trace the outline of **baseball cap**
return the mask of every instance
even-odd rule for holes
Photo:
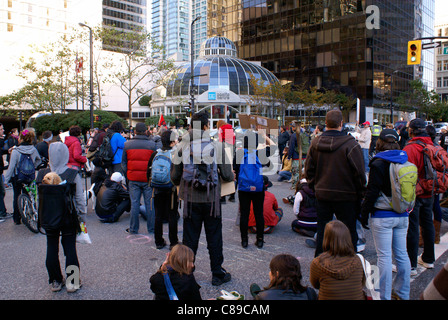
[[[370,122],[368,121],[365,122],[361,124],[363,125],[367,125],[370,126]]]
[[[423,120],[419,118],[415,118],[417,119],[414,119],[410,122],[409,127],[414,130],[422,130],[426,128],[426,122]]]
[[[384,141],[389,142],[396,142],[399,140],[399,136],[397,132],[395,130],[391,129],[383,129],[380,134],[379,138]]]
[[[111,180],[116,182],[119,183],[122,181],[123,177],[121,174],[122,173],[116,172],[114,172],[111,176],[110,180],[111,178]]]

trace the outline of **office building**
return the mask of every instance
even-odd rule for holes
[[[390,121],[390,100],[394,100],[403,92],[409,89],[409,80],[420,79],[428,89],[434,88],[434,50],[424,50],[421,66],[407,66],[407,42],[419,37],[432,36],[434,20],[434,0],[343,0],[295,0],[291,1],[271,0],[249,0],[235,1],[229,0],[225,9],[224,27],[222,35],[235,42],[242,59],[261,62],[263,66],[274,73],[282,83],[290,83],[323,89],[333,89],[361,100],[360,121],[378,119],[384,123]],[[403,116],[394,102],[394,122]],[[349,121],[355,121],[356,112],[352,112]],[[290,110],[290,115],[295,117],[294,110]]]

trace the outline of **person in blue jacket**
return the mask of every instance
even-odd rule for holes
[[[121,133],[125,131],[121,122],[117,120],[117,121],[112,122],[107,132],[112,131],[111,135],[112,137],[110,143],[114,157],[112,163],[111,174],[115,172],[119,172],[123,175],[121,164],[123,151],[126,140]]]

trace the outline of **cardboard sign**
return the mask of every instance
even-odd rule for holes
[[[266,130],[266,133],[277,136],[279,127],[278,120],[268,118],[256,115],[248,115],[239,113],[238,116],[240,125],[242,129],[250,129],[255,130],[262,129]]]

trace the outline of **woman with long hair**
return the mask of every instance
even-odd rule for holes
[[[333,220],[325,226],[322,248],[323,248],[323,253],[313,259],[310,268],[310,281],[313,287],[319,290],[318,300],[365,300],[363,289],[365,278],[362,262],[355,252],[348,227],[342,222],[338,220]]]

